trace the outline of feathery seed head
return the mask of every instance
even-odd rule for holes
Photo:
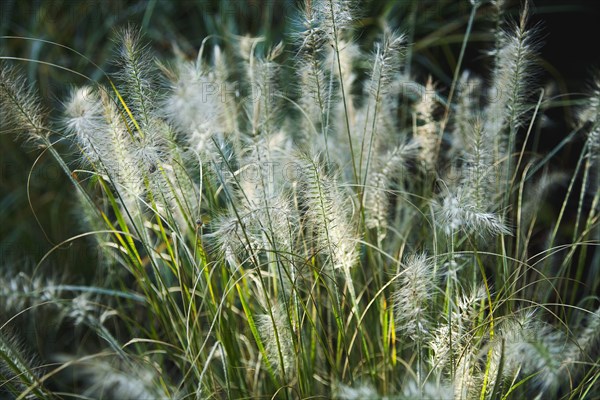
[[[495,180],[497,175],[493,161],[493,140],[486,135],[480,122],[477,118],[472,124],[469,135],[465,137],[465,147],[462,151],[463,157],[458,187],[450,189],[446,194],[441,205],[437,207],[438,224],[442,227],[448,236],[461,230],[469,234],[475,233],[483,237],[488,235],[511,234],[509,229],[502,220],[501,216],[496,214],[497,200]]]
[[[578,114],[578,118],[581,124],[582,123],[590,122],[597,125],[600,124],[600,73],[597,73],[598,76],[595,79],[590,89],[590,94],[588,97],[588,103]]]
[[[121,365],[115,362],[106,361],[101,359],[95,359],[91,362],[84,362],[74,361],[73,375],[82,380],[82,386],[83,395],[90,398],[104,398],[129,400],[146,399],[171,398],[177,393],[167,393],[167,389],[172,389],[160,384],[155,371],[146,366],[129,361]]]
[[[302,131],[306,137],[314,130],[318,132],[320,129],[324,129],[323,125],[323,114],[331,98],[330,91],[326,90],[327,86],[327,81],[323,69],[319,66],[312,65],[308,63],[300,63],[297,70],[299,81],[298,91],[300,92],[299,103],[308,116],[308,118],[302,118],[300,122],[304,125]],[[307,140],[314,140],[314,137],[307,138]]]
[[[481,368],[472,354],[466,353],[467,354],[462,354],[458,361],[454,374],[452,385],[454,389],[454,399],[478,399],[480,395],[483,380],[482,377]]]
[[[343,400],[352,400],[379,399],[382,397],[377,393],[376,389],[369,385],[365,385],[357,386],[353,387],[345,385],[340,385],[337,389],[337,394],[336,398]]]
[[[404,400],[429,400],[450,399],[454,398],[454,389],[449,385],[438,383],[428,381],[421,385],[413,380],[411,380],[403,387],[401,399]]]
[[[148,171],[145,175],[152,174],[157,171],[158,167],[163,163],[170,163],[168,147],[169,135],[169,126],[160,119],[151,118],[149,124],[144,131],[144,136],[135,142],[133,157],[140,162],[140,171]]]
[[[448,235],[454,234],[461,230],[470,234],[474,233],[482,237],[489,235],[510,235],[511,232],[499,216],[494,213],[485,211],[472,202],[470,198],[464,189],[459,189],[456,194],[449,194],[444,197],[442,205],[438,205],[436,213],[438,225],[443,228],[444,232]]]
[[[465,148],[463,154],[463,163],[461,173],[461,187],[466,191],[471,201],[479,208],[494,210],[496,200],[494,197],[497,171],[495,170],[494,159],[493,139],[490,138],[483,129],[482,122],[477,118],[471,122],[472,126],[465,138]]]
[[[481,105],[482,80],[473,76],[466,70],[462,75],[457,86],[456,107],[454,114],[454,127],[452,137],[452,152],[460,155],[467,146],[467,143],[471,143],[474,132],[473,130],[474,126],[473,121],[477,121],[478,113],[480,113]]]
[[[397,173],[405,168],[409,160],[417,154],[415,146],[406,144],[396,147],[385,156],[376,160],[383,160],[382,165],[377,165],[369,171],[369,178],[367,181],[368,189],[365,194],[366,226],[369,229],[377,228],[381,240],[385,237],[389,218],[388,214],[389,198],[389,194],[392,189],[392,179]]]
[[[123,97],[127,102],[129,107],[133,113],[134,117],[139,123],[147,125],[152,114],[156,109],[156,102],[158,95],[156,88],[156,70],[153,58],[147,46],[143,45],[141,35],[139,31],[130,26],[119,33],[116,39],[117,44],[119,44],[119,58],[118,63],[121,68],[117,73],[118,78],[122,83],[119,89],[123,91]]]
[[[224,118],[230,89],[225,82],[210,73],[197,69],[196,65],[192,63],[187,63],[180,66],[176,82],[172,82],[170,95],[164,102],[163,109],[166,117],[178,130],[184,134],[190,146],[199,154],[207,154],[212,145],[211,137],[222,134],[227,131]]]
[[[83,87],[73,91],[70,99],[65,105],[65,119],[64,123],[68,134],[75,137],[86,163],[91,164],[97,172],[107,175],[109,180],[120,194],[123,201],[131,207],[143,193],[142,180],[144,174],[139,152],[140,148],[139,143],[133,140],[113,100],[104,90],[96,91],[89,87]]]
[[[492,345],[492,356],[489,375],[494,379],[498,375],[498,371],[502,368],[502,378],[512,380],[520,373],[525,377],[536,374],[536,380],[542,389],[547,388],[555,383],[560,369],[560,360],[565,347],[565,338],[549,325],[542,322],[531,311],[518,313],[515,317],[503,320],[499,327],[498,334]],[[502,360],[503,365],[499,366]]]
[[[98,309],[94,302],[93,302],[89,293],[83,293],[73,298],[67,308],[69,318],[73,320],[75,325],[81,325],[89,321],[92,321],[97,313]]]
[[[580,111],[578,117],[580,124],[590,124],[586,142],[586,151],[585,155],[587,159],[586,167],[590,172],[589,186],[586,191],[593,196],[600,187],[600,97],[600,75],[599,73],[595,80],[588,98],[588,105]]]
[[[102,106],[96,92],[90,86],[86,86],[74,90],[69,101],[65,104],[65,114],[68,118],[67,123],[68,128],[75,132],[80,132],[91,126],[97,126],[98,120],[102,120]]]
[[[323,172],[323,167],[318,161],[301,159],[298,161],[302,166],[300,180],[302,196],[306,203],[308,221],[314,233],[317,247],[322,253],[327,255],[329,265],[335,269],[343,268],[346,272],[356,263],[358,256],[356,248],[356,231],[346,209],[347,200],[335,180]]]
[[[568,344],[562,359],[562,365],[559,372],[568,371],[568,376],[572,378],[578,378],[589,365],[593,365],[600,356],[598,349],[600,342],[600,307],[589,314],[587,318],[587,324],[576,337],[574,342]]]
[[[295,353],[293,343],[293,336],[287,312],[282,304],[277,303],[272,305],[271,314],[269,313],[257,316],[256,321],[257,328],[261,335],[261,339],[263,340],[266,354],[270,363],[281,375],[288,378],[294,376],[294,370],[296,365],[295,358]]]
[[[31,386],[39,383],[39,376],[41,376],[41,371],[38,360],[37,360],[25,351],[21,342],[15,335],[8,334],[5,329],[0,330],[0,394],[3,398],[11,393],[16,396],[23,393]],[[27,396],[26,399],[33,398],[33,396]]]
[[[308,34],[318,34],[317,38],[324,35],[326,42],[333,43],[341,39],[339,35],[350,28],[355,20],[357,11],[353,5],[351,0],[306,0],[304,9],[305,17],[305,25]],[[319,38],[321,42],[324,41]]]
[[[397,288],[393,296],[394,307],[396,316],[396,328],[400,333],[405,335],[415,342],[423,342],[426,337],[430,335],[430,318],[428,309],[430,300],[435,287],[432,261],[427,259],[426,253],[410,255],[404,262],[405,269],[401,270]]]
[[[456,305],[452,308],[452,312],[449,320],[445,316],[445,320],[439,323],[429,343],[432,353],[431,363],[433,368],[442,375],[449,375],[450,371],[457,369],[459,361],[467,355],[464,353],[475,353],[469,348],[473,346],[473,330],[478,324],[478,320],[481,300],[486,297],[485,288],[480,285],[469,293],[461,295]]]
[[[526,1],[518,23],[513,23],[512,28],[501,33],[499,40],[501,46],[495,56],[496,64],[494,72],[493,84],[489,96],[489,102],[486,112],[487,117],[485,130],[500,143],[503,154],[512,152],[514,150],[506,148],[509,135],[514,135],[516,130],[521,126],[524,120],[523,116],[531,109],[526,100],[530,93],[529,88],[535,75],[535,57],[537,52],[538,44],[535,39],[535,29],[527,29],[528,13],[528,5]]]
[[[2,130],[10,129],[19,134],[23,134],[27,141],[35,142],[38,145],[45,146],[47,131],[45,127],[43,111],[36,93],[32,86],[28,84],[25,78],[14,69],[0,63],[0,116],[2,119]]]
[[[106,134],[106,120],[104,114],[104,108],[97,93],[90,87],[83,87],[77,89],[72,92],[70,100],[65,105],[65,123],[68,134],[74,135],[84,155],[90,163],[94,163],[99,160],[102,156],[109,154],[111,145],[109,137]]]
[[[351,27],[351,25],[357,17],[357,10],[352,0],[322,0],[317,2],[318,11],[323,15],[326,15],[326,23],[333,32],[334,26],[337,31],[342,31]]]
[[[434,116],[434,112],[437,107],[436,92],[431,76],[427,82],[425,89],[419,101],[415,106],[415,117],[417,120],[417,126],[414,135],[414,140],[420,147],[420,152],[418,156],[423,166],[428,170],[434,170],[437,162],[439,146],[439,125]]]
[[[250,254],[255,254],[261,247],[260,225],[257,222],[256,216],[251,214],[241,214],[239,220],[236,216],[224,215],[210,223],[214,228],[212,233],[205,235],[206,239],[216,248],[220,250],[228,264],[232,268],[237,268],[240,263],[240,259],[244,259]]]
[[[11,317],[29,307],[39,303],[56,301],[60,298],[61,292],[52,279],[39,277],[31,278],[21,271],[15,275],[14,270],[8,269],[0,278],[0,320],[4,320],[5,317]]]
[[[391,32],[386,30],[381,43],[376,43],[376,48],[373,61],[372,72],[370,86],[370,91],[373,95],[377,96],[380,91],[387,90],[386,86],[390,84],[394,74],[398,71],[405,44],[405,36],[395,31]]]

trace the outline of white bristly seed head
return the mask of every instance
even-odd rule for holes
[[[393,300],[396,319],[396,328],[402,338],[407,337],[414,342],[424,342],[427,337],[431,334],[430,328],[431,322],[430,309],[430,301],[435,289],[435,283],[433,279],[433,262],[423,253],[410,255],[403,263],[404,268],[400,273],[396,290],[393,295]]]
[[[2,119],[2,123],[1,127],[2,131],[11,132],[17,135],[22,135],[26,140],[42,147],[46,145],[48,133],[44,121],[44,114],[35,90],[28,84],[24,77],[13,68],[0,63],[0,116]]]
[[[299,159],[297,164],[302,166],[300,180],[302,198],[305,200],[309,225],[315,237],[315,244],[319,252],[327,256],[327,265],[335,269],[349,270],[357,261],[358,253],[356,248],[357,242],[355,229],[348,212],[348,199],[345,192],[338,186],[337,181],[325,173],[323,165],[314,160]]]
[[[261,334],[267,358],[274,370],[278,372],[281,376],[289,378],[294,376],[296,364],[293,342],[292,332],[288,315],[283,305],[278,303],[272,305],[271,313],[264,314],[257,316],[256,320],[257,328]]]

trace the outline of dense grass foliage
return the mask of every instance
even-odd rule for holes
[[[224,32],[205,39],[192,59],[176,46],[173,57],[159,57],[136,27],[118,31],[112,71],[70,91],[53,110],[7,54],[2,56],[0,87],[2,133],[18,138],[39,155],[34,164],[49,159],[69,182],[76,209],[59,223],[81,225],[81,232],[58,242],[31,267],[4,264],[0,284],[0,395],[12,398],[160,399],[165,398],[515,399],[528,398],[590,399],[600,397],[600,301],[600,171],[600,77],[589,76],[589,91],[579,105],[567,104],[578,117],[563,141],[547,153],[537,154],[530,145],[545,140],[545,112],[557,103],[539,79],[539,33],[531,27],[527,2],[516,19],[504,14],[501,2],[466,1],[469,15],[452,76],[447,86],[416,72],[411,33],[394,30],[385,22],[368,49],[356,40],[361,8],[346,0],[315,0],[302,3],[289,30],[290,46],[270,45],[266,38]],[[482,14],[494,28],[488,55],[489,77],[480,77],[462,67],[470,37]],[[92,264],[96,270],[80,281],[47,266],[50,258],[84,245],[91,250],[71,262]],[[552,169],[555,156],[567,142],[578,139],[584,144],[573,171]]]

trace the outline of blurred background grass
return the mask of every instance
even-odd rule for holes
[[[294,23],[294,16],[301,2],[294,0],[189,0],[181,1],[159,0],[124,1],[86,0],[0,0],[0,55],[33,60],[14,63],[24,71],[41,95],[46,109],[58,111],[70,88],[87,83],[81,76],[37,61],[52,63],[77,71],[95,81],[103,81],[103,71],[110,72],[114,67],[111,63],[115,50],[114,34],[119,28],[134,25],[140,28],[156,54],[164,59],[171,58],[175,49],[192,58],[207,35],[214,34],[225,38],[229,33],[266,36],[265,46],[287,40]],[[2,133],[0,142],[0,265],[23,268],[39,260],[55,245],[86,228],[72,224],[81,219],[74,210],[76,202],[67,179],[49,158],[38,151],[24,146],[20,139]],[[368,49],[384,21],[390,21],[390,26],[408,33],[410,41],[414,43],[411,72],[420,82],[431,74],[442,92],[449,87],[470,9],[469,1],[441,0],[427,1],[405,0],[365,0],[357,4],[362,17],[358,22],[356,39]],[[600,6],[596,0],[558,1],[535,1],[532,23],[541,22],[541,37],[545,43],[541,53],[542,81],[553,81],[557,93],[573,93],[563,99],[568,104],[582,92],[594,66],[600,65],[600,53],[595,42],[599,36]],[[65,273],[84,277],[94,272],[94,253],[78,240],[72,247],[62,246],[42,265],[56,273]],[[484,51],[492,46],[490,7],[481,7],[467,51],[464,66],[484,76],[489,73],[489,58]],[[567,133],[573,116],[570,108],[558,106],[550,109],[548,128],[539,144],[541,153],[552,147]],[[583,142],[579,139],[559,153],[560,168],[571,168]],[[85,58],[56,45],[13,37],[32,38],[55,42],[79,51]],[[520,7],[520,1],[508,1],[508,14],[516,15]],[[29,195],[26,183],[31,174]],[[49,118],[57,118],[54,111]]]

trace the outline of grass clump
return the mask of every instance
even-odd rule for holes
[[[500,6],[474,2],[459,61],[463,58],[471,27],[480,6],[497,13],[496,46],[491,53],[491,82],[486,82],[457,67],[449,90],[440,89],[431,78],[419,83],[409,72],[412,54],[407,36],[386,28],[369,53],[352,40],[359,10],[346,0],[308,1],[299,11],[300,27],[289,52],[281,44],[266,50],[261,38],[230,36],[219,46],[204,41],[194,61],[178,55],[172,61],[157,60],[136,30],[129,27],[118,35],[118,72],[106,76],[106,82],[73,89],[59,112],[43,112],[36,94],[14,68],[3,65],[0,92],[5,134],[18,134],[55,160],[70,181],[87,231],[58,243],[52,251],[86,239],[101,252],[96,275],[84,284],[43,279],[46,256],[29,275],[3,280],[0,289],[0,390],[16,398],[403,398],[509,399],[514,397],[592,399],[600,394],[598,355],[599,226],[598,143],[600,82],[592,89],[573,132],[586,140],[576,169],[560,176],[548,171],[553,153],[541,157],[526,150],[533,135],[541,135],[542,111],[553,103],[536,84],[536,31],[529,28],[527,5],[516,23],[503,23]],[[20,345],[9,335],[36,315],[36,308],[51,309],[54,333],[71,328],[78,347],[59,352],[50,351],[41,331]],[[563,182],[557,210],[549,219],[544,195],[558,182]],[[21,349],[26,345],[39,354],[32,363]]]

